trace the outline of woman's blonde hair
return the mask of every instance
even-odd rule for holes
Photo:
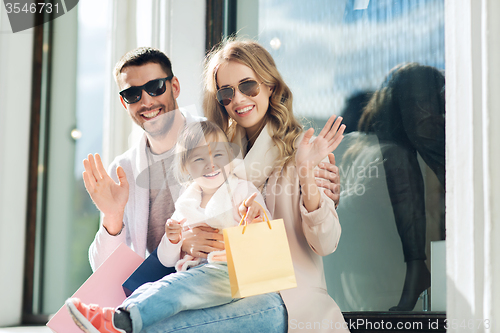
[[[223,41],[210,52],[205,60],[204,79],[204,93],[203,106],[207,119],[214,122],[222,128],[229,138],[233,137],[236,126],[236,122],[230,118],[225,108],[219,104],[216,98],[218,87],[216,80],[217,70],[222,64],[234,61],[247,66],[254,71],[264,84],[272,88],[272,92],[269,101],[269,105],[263,125],[268,124],[271,136],[279,151],[278,165],[284,166],[290,161],[294,160],[296,148],[296,140],[303,130],[301,125],[294,116],[292,106],[293,97],[291,91],[282,78],[272,57],[267,50],[255,41],[231,38]]]
[[[215,142],[219,142],[221,137],[227,144],[226,149],[231,162],[234,158],[234,153],[230,146],[226,135],[219,126],[209,121],[203,121],[201,122],[194,122],[187,125],[180,134],[175,149],[175,156],[173,165],[174,171],[174,175],[178,182],[182,183],[191,181],[187,167],[188,161],[194,149],[202,145],[208,145]]]

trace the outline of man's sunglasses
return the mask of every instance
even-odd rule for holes
[[[254,97],[258,95],[260,91],[260,85],[263,84],[251,79],[242,82],[238,84],[238,88],[241,93],[249,97]],[[235,92],[235,88],[231,87],[225,87],[218,90],[216,96],[218,102],[223,106],[229,105],[234,97]]]
[[[142,90],[146,91],[149,95],[153,97],[161,95],[166,91],[166,86],[165,82],[172,79],[173,75],[164,78],[152,80],[141,86],[133,86],[121,91],[119,93],[123,98],[126,103],[131,104],[135,103],[140,101],[142,96]]]

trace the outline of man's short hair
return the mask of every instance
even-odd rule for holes
[[[165,73],[169,76],[173,75],[171,62],[167,56],[161,51],[157,49],[149,47],[140,47],[126,53],[116,64],[114,70],[115,81],[118,83],[118,78],[123,69],[130,66],[141,66],[150,63],[155,63],[159,64]]]

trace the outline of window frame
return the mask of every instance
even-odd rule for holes
[[[48,315],[40,314],[37,309],[41,309],[42,299],[41,290],[37,291],[43,284],[43,265],[39,264],[43,259],[44,242],[46,199],[47,186],[48,132],[47,112],[50,108],[50,76],[52,65],[53,27],[53,19],[46,19],[44,24],[35,24],[34,31],[33,51],[32,94],[29,159],[28,192],[27,203],[34,203],[27,205],[26,233],[25,244],[23,297],[22,318],[22,324],[44,324],[50,319]],[[43,21],[43,16],[35,14],[35,23]],[[51,16],[53,14],[44,13],[43,15]],[[39,271],[35,272],[38,265]]]

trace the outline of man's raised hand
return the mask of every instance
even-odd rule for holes
[[[123,217],[125,206],[128,200],[129,190],[129,185],[124,171],[121,166],[117,167],[116,171],[119,182],[118,184],[108,175],[103,165],[99,154],[95,154],[95,157],[90,153],[87,158],[83,162],[85,170],[83,176],[85,187],[94,203],[103,214],[103,225],[110,235],[116,235],[121,231],[123,223]]]

